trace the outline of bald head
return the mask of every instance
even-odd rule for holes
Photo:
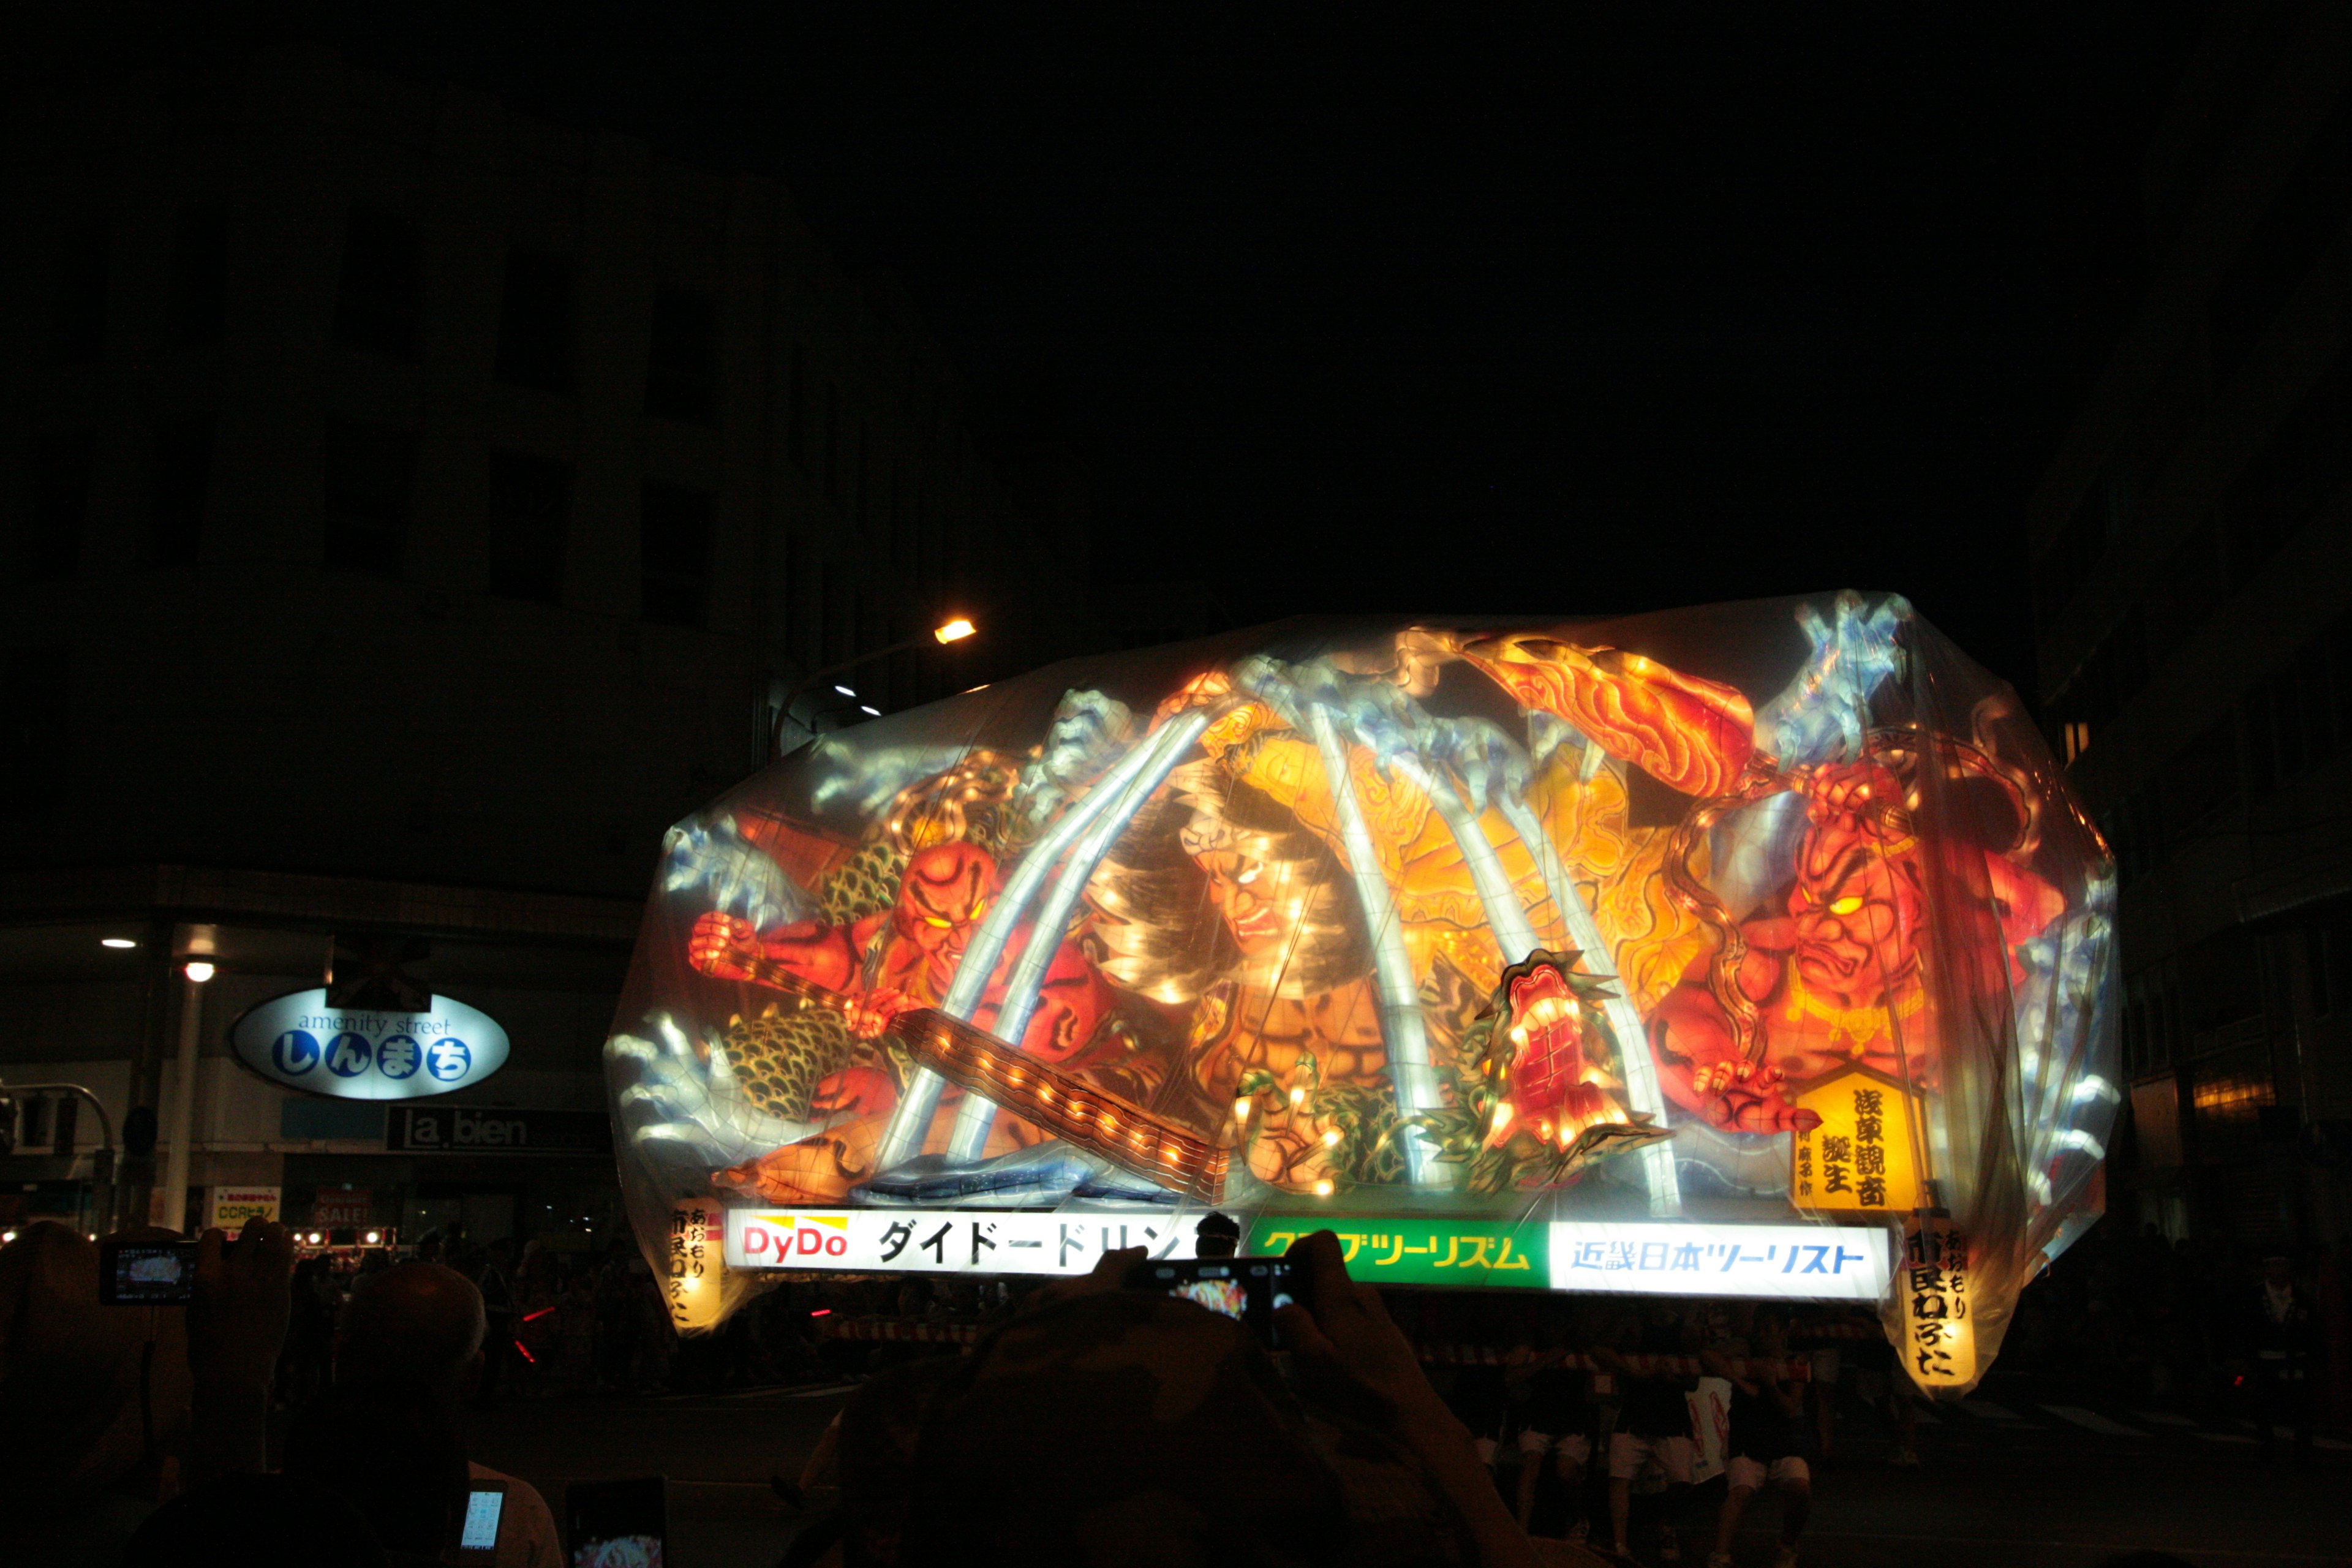
[[[397,1383],[450,1395],[457,1394],[480,1353],[487,1329],[481,1293],[462,1274],[437,1263],[408,1262],[393,1267],[361,1281],[345,1308],[337,1338],[336,1377],[343,1384]]]

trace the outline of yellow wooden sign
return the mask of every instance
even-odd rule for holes
[[[1793,1103],[1820,1116],[1819,1126],[1792,1134],[1790,1191],[1796,1207],[1817,1211],[1906,1215],[1920,1205],[1914,1136],[1915,1105],[1911,1097],[1891,1077],[1856,1066],[1831,1073],[1797,1093]]]

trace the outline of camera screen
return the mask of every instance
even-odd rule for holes
[[[660,1477],[639,1479],[573,1484],[567,1492],[572,1568],[663,1568],[666,1531],[666,1486]]]
[[[505,1499],[505,1491],[501,1489],[473,1489],[469,1494],[460,1535],[459,1546],[466,1551],[490,1551],[496,1548],[499,1521]]]
[[[1288,1262],[1278,1258],[1235,1258],[1145,1264],[1135,1282],[1193,1302],[1248,1325],[1263,1342],[1274,1343],[1272,1311],[1293,1302]]]
[[[103,1261],[106,1300],[115,1304],[175,1304],[187,1302],[192,1293],[195,1263],[195,1243],[114,1243],[106,1247]]]

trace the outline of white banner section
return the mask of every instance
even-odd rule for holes
[[[1549,1228],[1549,1283],[1553,1289],[1574,1291],[1874,1302],[1884,1300],[1892,1281],[1890,1233],[1879,1227],[1663,1223],[1553,1222]]]
[[[1080,1215],[923,1211],[887,1209],[835,1210],[730,1208],[726,1211],[724,1255],[728,1268],[752,1269],[817,1269],[1067,1275],[1089,1272],[1106,1251],[1142,1246],[1150,1258],[1192,1258],[1200,1215]]]

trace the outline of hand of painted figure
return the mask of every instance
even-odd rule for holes
[[[900,990],[886,986],[851,994],[844,1013],[852,1034],[861,1039],[877,1039],[900,1015],[919,1008],[921,1005]]]
[[[688,941],[688,962],[697,971],[718,978],[740,980],[750,978],[759,952],[756,930],[749,921],[725,913],[710,912],[698,917]]]
[[[666,1012],[649,1018],[651,1039],[630,1035],[615,1035],[606,1043],[605,1055],[617,1067],[616,1080],[627,1082],[615,1098],[622,1115],[635,1122],[630,1136],[636,1144],[667,1142],[715,1165],[730,1165],[751,1159],[823,1130],[823,1123],[793,1121],[763,1110],[744,1092],[722,1042],[706,1037],[700,1048]]]
[[[746,839],[731,816],[709,827],[698,824],[671,828],[665,840],[663,890],[675,894],[701,889],[716,911],[734,910],[761,927],[780,923],[805,911],[807,900],[795,889],[773,859]]]

